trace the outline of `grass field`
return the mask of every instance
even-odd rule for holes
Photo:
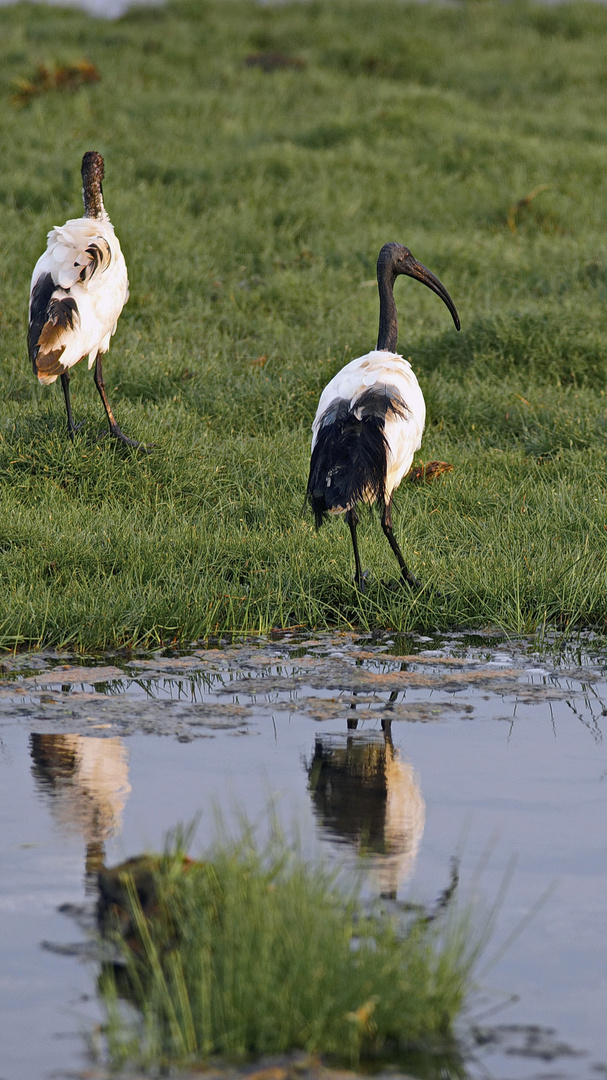
[[[444,6],[339,0],[267,7],[237,0],[178,0],[110,23],[69,11],[24,5],[0,9],[0,582],[0,646],[50,643],[93,648],[254,632],[295,625],[416,629],[494,624],[518,634],[547,625],[607,625],[607,311],[607,7],[582,3],[549,6],[472,2]],[[462,318],[460,335],[437,296],[408,279],[399,279],[400,350],[411,358],[427,400],[428,421],[420,458],[449,460],[454,470],[430,486],[402,485],[396,497],[395,529],[410,567],[428,586],[419,595],[385,587],[397,568],[376,520],[365,515],[361,532],[362,561],[372,574],[365,596],[356,593],[348,529],[338,520],[316,534],[304,504],[311,424],[321,388],[343,363],[375,345],[378,305],[374,276],[378,249],[388,239],[405,243],[447,285]],[[25,340],[29,279],[49,227],[81,213],[79,162],[88,148],[106,156],[105,201],[129,264],[131,292],[104,368],[109,398],[126,434],[156,445],[149,456],[98,438],[106,422],[91,376],[81,363],[71,383],[75,417],[86,425],[70,445],[59,388],[39,388],[27,360]],[[85,58],[97,67],[101,79],[78,90],[35,93],[27,105],[12,103],[17,79],[32,78],[38,65],[71,64]],[[262,52],[300,61],[269,72],[246,59]]]

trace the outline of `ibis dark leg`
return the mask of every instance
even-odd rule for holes
[[[137,448],[143,446],[143,444],[124,435],[117,423],[109,403],[105,389],[105,384],[103,379],[101,354],[97,354],[94,377],[95,383],[102,400],[108,419],[110,434],[127,445]]]
[[[74,423],[71,406],[70,392],[69,389],[70,377],[69,372],[64,372],[60,377],[66,406],[68,433],[72,443],[74,440],[74,434],[81,425],[77,425]]]
[[[360,590],[364,592],[364,576],[362,570],[358,547],[356,530],[358,519],[355,509],[351,509],[346,513],[346,517],[350,530],[354,554],[355,564],[355,583]]]
[[[421,583],[409,570],[406,565],[401,551],[392,529],[392,504],[391,499],[386,502],[382,515],[381,522],[383,531],[399,564],[403,580],[412,588],[421,588]]]

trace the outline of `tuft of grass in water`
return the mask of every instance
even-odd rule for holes
[[[235,1061],[299,1049],[350,1065],[401,1059],[407,1051],[454,1052],[454,1025],[471,985],[471,971],[481,944],[467,917],[439,914],[434,920],[422,915],[394,916],[364,907],[353,889],[346,890],[324,866],[307,864],[277,833],[263,850],[255,842],[249,828],[235,842],[220,841],[202,861],[184,865],[184,850],[179,838],[170,840],[163,856],[145,859],[145,872],[154,865],[155,903],[144,915],[136,888],[136,871],[120,879],[132,926],[130,947],[116,934],[124,965],[106,965],[100,979],[100,992],[107,1016],[106,1039],[111,1066],[165,1067],[205,1062],[217,1054]],[[137,1007],[137,1020],[121,1004],[124,997]]]
[[[493,624],[515,635],[545,626],[607,626],[607,343],[604,314],[607,285],[607,218],[604,97],[607,10],[602,4],[416,4],[361,0],[263,6],[248,0],[176,0],[108,22],[57,7],[0,6],[0,507],[0,648],[53,644],[88,649],[250,634],[294,625],[412,630]],[[401,240],[446,283],[462,317],[459,335],[437,297],[409,280],[397,284],[401,352],[410,357],[427,400],[428,420],[420,457],[450,462],[454,470],[423,490],[404,484],[396,496],[395,529],[408,565],[426,586],[420,594],[390,587],[397,567],[376,519],[362,522],[361,555],[371,574],[365,596],[356,594],[348,529],[337,520],[316,534],[303,508],[312,420],[321,390],[344,362],[374,346],[377,330],[376,255],[385,240]],[[37,386],[25,350],[29,277],[51,226],[81,213],[79,166],[83,152],[94,147],[106,156],[105,200],[129,266],[131,292],[104,368],[110,400],[123,431],[156,447],[148,457],[99,438],[105,418],[90,375],[81,362],[71,383],[75,420],[85,422],[72,447],[67,437],[61,390]],[[16,80],[38,69],[65,70],[85,58],[100,76],[73,94],[39,94],[19,111],[10,104]],[[292,60],[269,71],[246,61],[255,54]]]

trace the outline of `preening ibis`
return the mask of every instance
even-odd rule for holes
[[[62,227],[54,227],[48,234],[47,249],[37,262],[32,275],[29,312],[28,349],[35,373],[42,384],[49,385],[60,377],[66,405],[68,432],[72,442],[77,428],[73,421],[69,389],[70,369],[87,355],[89,369],[95,364],[94,379],[108,418],[110,435],[135,448],[142,445],[124,435],[117,423],[107,397],[102,371],[102,355],[107,352],[121,312],[129,294],[126,263],[103,202],[102,187],[105,166],[101,154],[90,150],[82,158],[84,217],[68,220]]]
[[[419,587],[420,583],[407,567],[392,528],[392,494],[410,467],[414,455],[420,445],[425,422],[425,402],[416,377],[409,362],[396,352],[398,331],[397,313],[393,292],[396,277],[401,274],[416,278],[435,292],[448,307],[457,330],[461,328],[459,317],[450,295],[435,275],[415,259],[407,248],[397,243],[383,245],[378,257],[377,271],[380,305],[378,342],[375,350],[353,360],[339,371],[322,392],[313,425],[312,448],[307,495],[318,529],[328,514],[344,514],[350,529],[355,559],[355,583],[362,590],[363,576],[357,541],[357,505],[362,502],[380,505],[382,529],[398,562],[403,580],[411,587]]]

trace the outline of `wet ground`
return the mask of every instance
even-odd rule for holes
[[[216,809],[230,825],[242,811],[263,830],[272,801],[286,824],[295,823],[305,852],[320,853],[349,867],[364,866],[366,892],[431,905],[449,883],[453,858],[459,855],[462,898],[480,894],[488,908],[509,878],[493,937],[479,967],[479,987],[461,1027],[469,1076],[595,1078],[607,1075],[607,859],[607,753],[603,738],[607,712],[607,646],[590,638],[557,652],[487,636],[396,639],[323,635],[259,641],[230,648],[193,648],[185,655],[115,655],[98,662],[49,652],[5,657],[0,663],[0,1080],[29,1080],[98,1075],[86,1055],[87,1041],[97,1042],[96,965],[86,928],[92,922],[94,869],[103,857],[109,864],[163,843],[167,830],[200,814],[193,854],[214,836]]]

